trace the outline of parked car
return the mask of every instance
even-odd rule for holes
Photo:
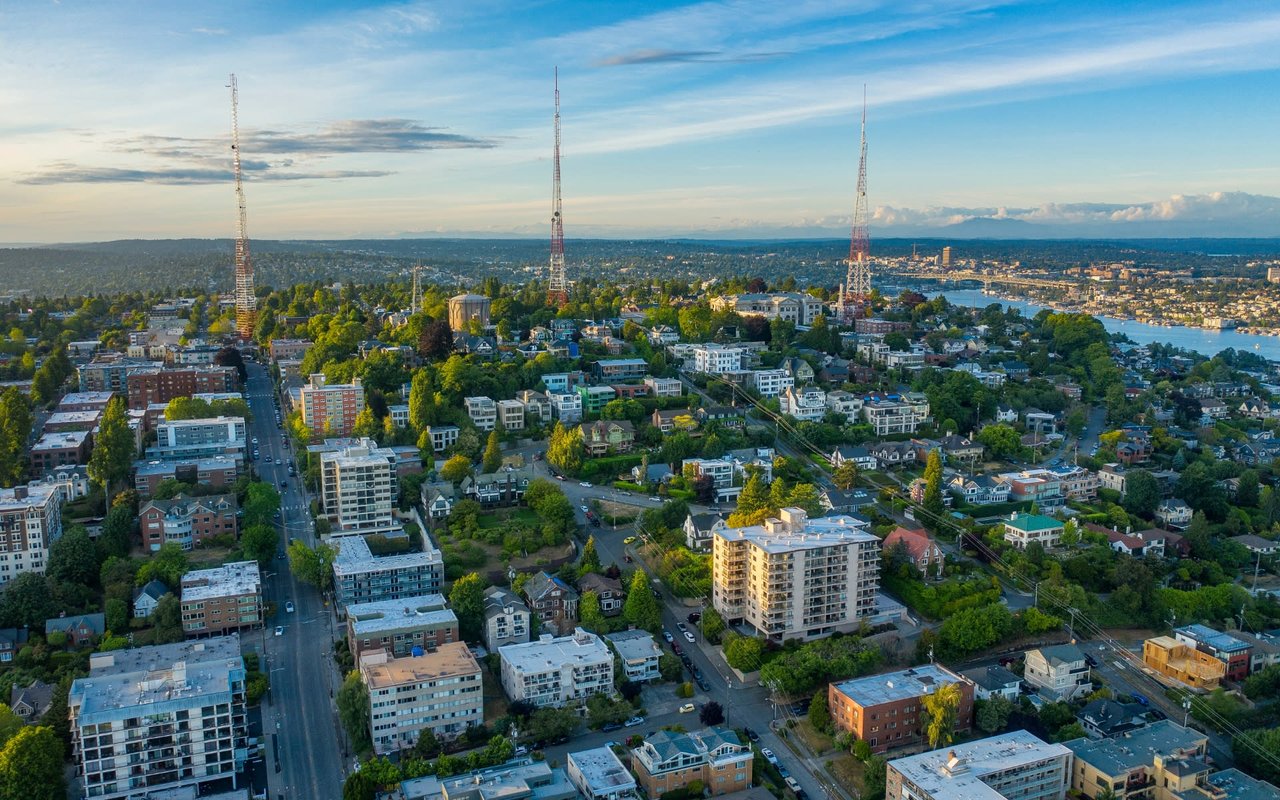
[[[788,788],[789,788],[794,792],[798,794],[804,790],[801,787],[794,777],[786,776],[784,780]]]
[[[758,734],[749,728],[744,728],[743,731],[747,737],[750,742],[754,743],[758,742],[760,738]]]
[[[282,636],[284,633],[284,626],[276,626],[274,630],[274,636]]]
[[[1084,659],[1089,666],[1094,668],[1098,667],[1098,662],[1096,658],[1090,654],[1084,654]]]
[[[578,484],[582,487],[587,488],[592,488],[592,483],[587,481],[582,481]]]
[[[679,713],[689,713],[695,711],[695,705],[692,703],[687,703],[679,707]]]
[[[683,635],[688,642],[693,643],[696,641],[694,634],[690,631],[686,630]]]
[[[609,723],[602,726],[601,731],[608,732],[618,730],[624,727],[621,723],[615,723]]]
[[[692,612],[687,616],[687,620],[692,624],[698,624],[702,618],[702,614],[699,612]]]
[[[584,514],[588,514],[591,512],[590,511],[589,507],[585,505],[581,505],[580,509]]]
[[[623,539],[624,545],[629,545],[635,542],[638,539],[634,536],[630,536]]]
[[[287,613],[295,613],[295,608],[293,601],[287,601],[286,604],[285,609]]]
[[[678,655],[682,655],[682,651],[680,645],[676,642],[672,642],[672,648],[673,652]]]
[[[625,721],[624,726],[627,727],[632,727],[644,724],[645,718],[641,716],[634,716]]]
[[[672,634],[668,631],[664,630],[662,633],[664,640],[669,644],[674,642],[674,638]]]
[[[683,633],[687,630],[687,626],[681,622],[677,622],[677,626],[676,626],[679,631]]]
[[[687,668],[693,667],[692,666],[691,658],[686,654],[679,654],[682,664]],[[673,645],[673,650],[676,646],[678,645]]]
[[[649,500],[653,502],[660,503],[662,502],[661,498],[654,496],[656,497],[650,497]]]
[[[768,748],[763,748],[761,751],[761,755],[765,758],[767,762],[776,767],[780,763],[772,750]]]
[[[702,691],[706,692],[710,692],[710,687],[708,683],[703,678],[699,677],[695,681],[698,686]]]

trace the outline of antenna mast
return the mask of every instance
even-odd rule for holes
[[[232,143],[233,169],[238,212],[235,254],[234,293],[237,331],[241,338],[248,339],[252,336],[255,323],[257,302],[254,290],[254,274],[248,245],[246,203],[242,186],[242,171],[238,129],[238,88],[235,73],[230,76],[232,122]]]
[[[561,163],[560,159],[561,141],[560,112],[557,66],[554,73],[554,150],[552,214],[551,227],[551,248],[548,275],[548,305],[563,307],[567,301],[567,285],[565,269],[561,191]]]
[[[420,277],[423,267],[419,264],[412,268],[412,288],[411,311],[412,314],[420,313],[422,309],[422,298]]]
[[[867,156],[867,145],[865,132],[866,112],[866,89],[865,84],[861,122],[860,155],[850,249],[845,286],[841,299],[841,316],[847,321],[853,318],[871,297],[871,274],[869,260],[869,245],[866,166]]]

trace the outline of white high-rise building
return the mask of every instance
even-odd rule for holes
[[[392,448],[379,448],[373,440],[363,438],[358,445],[345,447],[339,451],[321,453],[321,495],[323,512],[335,520],[333,535],[384,533],[400,529],[392,514],[397,491],[396,457]]]
[[[4,584],[25,572],[44,574],[48,560],[49,549],[62,533],[62,493],[58,487],[50,485],[39,485],[0,489],[0,584]]]
[[[745,622],[773,641],[821,638],[835,632],[851,632],[877,611],[876,595],[879,584],[880,540],[868,530],[870,523],[860,518],[841,515],[810,520],[801,508],[782,508],[779,519],[768,519],[761,525],[739,528],[724,527],[713,531],[713,605],[728,623]]]
[[[538,640],[522,644],[508,644],[499,649],[503,687],[511,701],[526,701],[538,707],[556,707],[582,704],[592,695],[600,693],[610,694],[613,690],[613,654],[599,636],[579,628],[573,634],[557,638],[545,633]]]

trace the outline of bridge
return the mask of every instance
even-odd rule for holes
[[[940,272],[924,272],[912,273],[903,276],[921,280],[932,280],[940,282],[981,282],[985,288],[995,285],[1022,286],[1071,290],[1080,288],[1078,283],[1070,281],[1027,277],[996,275],[965,270]]]

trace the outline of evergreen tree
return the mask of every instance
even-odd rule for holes
[[[502,467],[502,459],[499,436],[496,430],[489,432],[487,443],[482,458],[482,472],[487,474],[496,472]]]
[[[435,422],[435,411],[430,376],[427,369],[419,369],[413,374],[409,398],[409,419],[410,425],[414,430],[420,432]]]
[[[9,387],[0,394],[0,486],[12,486],[22,479],[24,473],[23,456],[26,444],[32,432],[33,416],[26,398],[14,387]]]
[[[584,629],[601,634],[608,632],[608,623],[603,614],[597,593],[593,591],[586,591],[581,596],[578,609],[579,623]]]
[[[594,535],[589,537],[583,548],[578,571],[580,577],[592,573],[598,573],[602,572],[602,565],[597,550]]]
[[[643,569],[637,569],[632,578],[623,610],[623,618],[633,626],[656,634],[661,628],[661,609],[649,585],[648,578]]]
[[[123,397],[116,396],[107,405],[99,424],[99,429],[88,465],[89,477],[103,489],[108,507],[113,496],[112,487],[127,476],[136,454],[136,442],[133,433],[128,424],[126,404]]]
[[[483,639],[484,629],[484,583],[478,574],[473,572],[463,576],[454,581],[449,593],[449,603],[459,621],[459,628],[462,639],[466,641],[479,641]]]
[[[941,515],[946,510],[942,494],[942,464],[938,450],[934,449],[929,452],[924,472],[925,490],[923,503],[927,511],[935,515]]]
[[[66,795],[66,791],[62,761],[63,747],[51,728],[43,726],[27,726],[15,734],[0,751],[0,797],[28,800],[62,800]]]
[[[751,474],[738,498],[737,511],[741,513],[752,513],[764,508],[770,508],[769,488],[762,479],[760,470],[750,470]]]

